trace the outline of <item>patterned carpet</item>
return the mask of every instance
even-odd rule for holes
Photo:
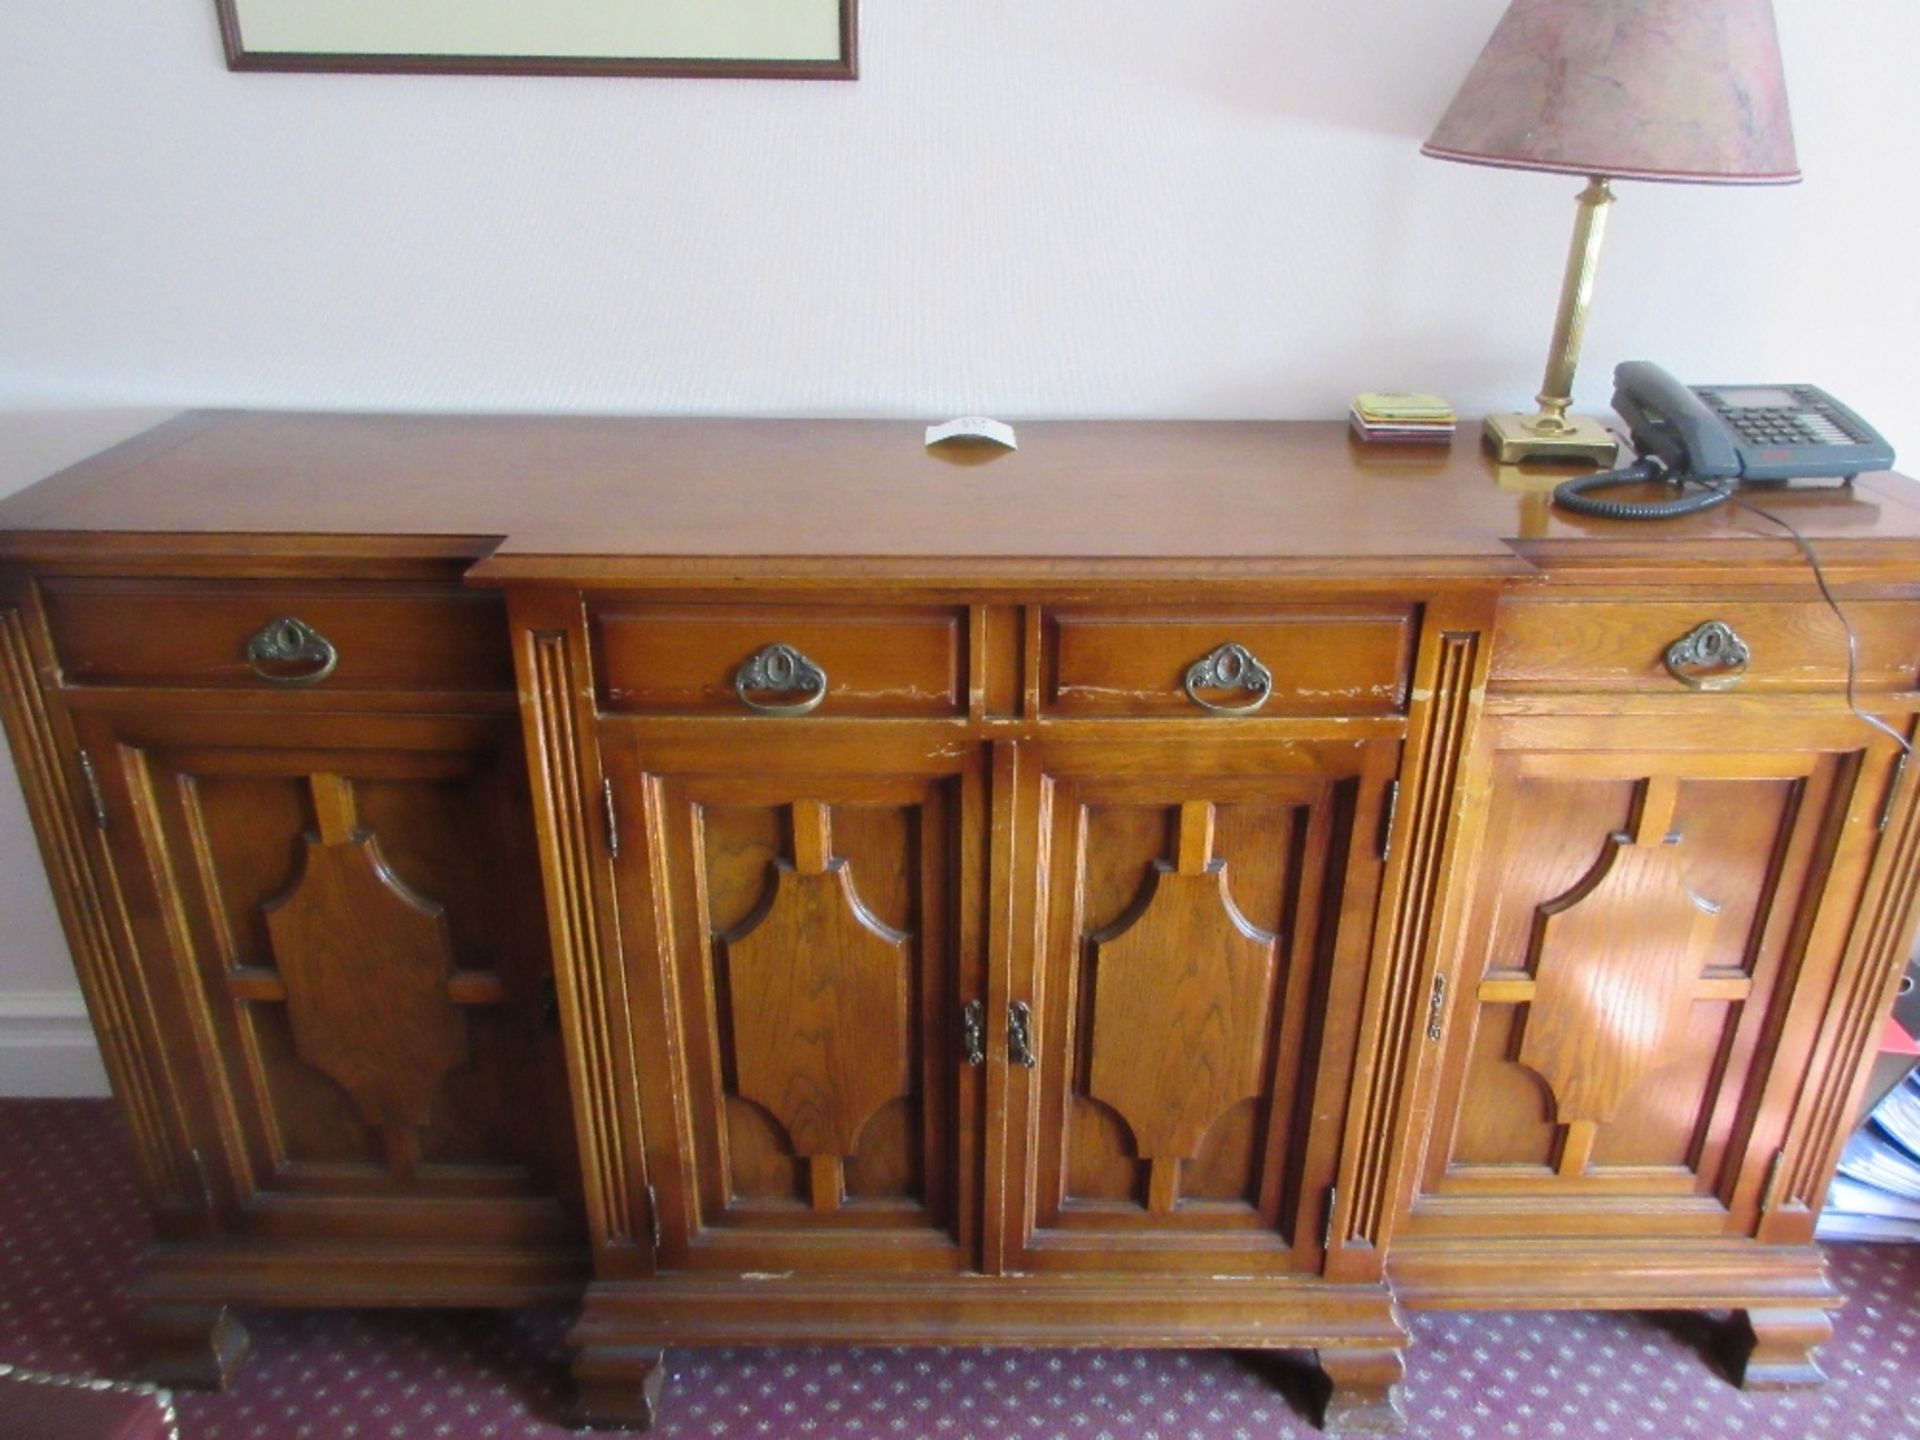
[[[1703,1357],[1714,1331],[1701,1317],[1637,1315],[1416,1315],[1406,1391],[1413,1440],[1920,1440],[1920,1247],[1858,1246],[1833,1249],[1833,1271],[1851,1299],[1822,1362],[1835,1383],[1812,1395],[1742,1395]],[[1217,1353],[853,1350],[673,1352],[665,1420],[654,1433],[670,1440],[1287,1440],[1318,1434],[1301,1416],[1311,1405],[1307,1374],[1280,1362]],[[558,1440],[565,1389],[562,1313],[250,1313],[255,1352],[229,1394],[180,1396],[182,1440]],[[148,1234],[119,1121],[101,1101],[0,1101],[0,1361],[48,1371],[126,1378],[132,1368],[122,1287]]]

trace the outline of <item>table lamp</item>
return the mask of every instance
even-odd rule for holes
[[[1612,460],[1617,444],[1600,424],[1567,415],[1608,210],[1612,202],[1610,179],[1777,185],[1799,179],[1771,0],[1513,0],[1422,153],[1466,163],[1584,175],[1590,179],[1582,194],[1537,413],[1492,415],[1486,422],[1487,445],[1503,464],[1540,458]]]

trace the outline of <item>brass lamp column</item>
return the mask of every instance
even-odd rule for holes
[[[1541,458],[1584,460],[1606,463],[1614,459],[1618,446],[1615,437],[1596,421],[1568,414],[1607,217],[1614,198],[1606,177],[1594,176],[1578,198],[1579,208],[1545,372],[1535,414],[1502,413],[1488,416],[1484,425],[1487,446],[1503,464]]]
[[[1513,0],[1423,151],[1430,156],[1469,163],[1586,176],[1537,413],[1493,415],[1486,422],[1487,445],[1505,464],[1527,459],[1613,460],[1617,444],[1599,423],[1568,414],[1604,228],[1613,199],[1610,180],[1767,184],[1799,180],[1771,0]]]

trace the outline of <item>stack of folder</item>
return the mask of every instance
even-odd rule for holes
[[[1920,1076],[1910,1075],[1877,1105],[1864,1125],[1848,1140],[1815,1232],[1820,1239],[1920,1240]]]
[[[1458,419],[1451,406],[1436,395],[1368,392],[1355,396],[1350,413],[1350,426],[1361,440],[1370,443],[1450,443]]]

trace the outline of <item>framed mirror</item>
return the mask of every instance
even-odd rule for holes
[[[853,79],[856,67],[856,0],[537,0],[241,0],[216,0],[229,67],[235,70],[304,70],[579,75],[696,76]]]

